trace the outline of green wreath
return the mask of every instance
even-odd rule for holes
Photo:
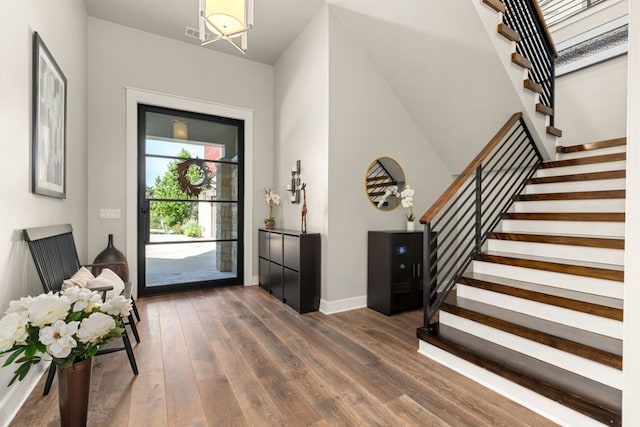
[[[177,180],[180,187],[187,195],[196,197],[204,190],[210,187],[212,182],[211,173],[204,160],[200,159],[187,159],[177,164],[176,166]],[[191,166],[195,166],[198,171],[198,176],[196,180],[192,181],[188,174]]]

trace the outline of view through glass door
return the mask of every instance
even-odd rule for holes
[[[243,121],[144,105],[139,105],[138,110],[138,213],[138,281],[141,294],[152,294],[220,285],[242,284],[243,148],[244,135]]]

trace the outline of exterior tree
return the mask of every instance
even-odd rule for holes
[[[168,202],[151,201],[150,208],[150,212],[152,227],[171,228],[184,224],[195,215],[197,216],[197,208],[196,204],[182,201]],[[156,177],[154,184],[147,189],[147,196],[156,199],[175,199],[179,200],[194,199],[198,198],[194,196],[190,196],[183,191],[178,184],[176,168],[179,162],[177,159],[168,164],[167,170],[163,176]],[[190,159],[191,155],[188,150],[182,149],[177,157]],[[198,171],[189,171],[189,177]],[[198,178],[194,175],[193,180]]]

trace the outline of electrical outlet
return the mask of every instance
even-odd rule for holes
[[[121,217],[121,213],[120,209],[111,209],[101,208],[100,211],[100,219],[120,219]]]

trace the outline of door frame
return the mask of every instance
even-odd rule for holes
[[[230,118],[210,115],[189,111],[173,109],[138,103],[138,198],[137,202],[138,214],[138,241],[137,245],[138,255],[137,263],[138,271],[137,281],[138,285],[138,294],[143,296],[217,287],[243,284],[244,277],[243,264],[243,237],[245,231],[243,227],[244,205],[244,121]],[[238,196],[236,213],[237,217],[237,247],[235,263],[237,268],[235,277],[188,282],[155,286],[146,286],[146,239],[148,235],[148,226],[149,218],[143,221],[142,210],[146,200],[145,191],[147,185],[146,178],[146,146],[147,132],[141,123],[146,123],[146,116],[149,112],[169,116],[194,119],[231,126],[237,128],[237,164],[239,175],[237,192]],[[145,280],[145,286],[139,285]]]
[[[138,260],[137,246],[138,228],[137,218],[138,176],[138,104],[144,104],[210,115],[244,120],[244,208],[243,227],[245,231],[243,237],[243,265],[236,268],[243,269],[243,285],[250,285],[255,283],[252,258],[254,251],[255,240],[252,232],[254,220],[253,207],[253,197],[254,189],[253,180],[247,176],[248,171],[254,170],[253,139],[254,117],[254,110],[236,107],[140,89],[127,87],[126,92],[126,197],[125,220],[126,237],[125,247],[128,258]],[[130,277],[135,278],[139,277],[137,263],[130,263]],[[138,296],[138,283],[135,279],[132,285],[132,294]]]

